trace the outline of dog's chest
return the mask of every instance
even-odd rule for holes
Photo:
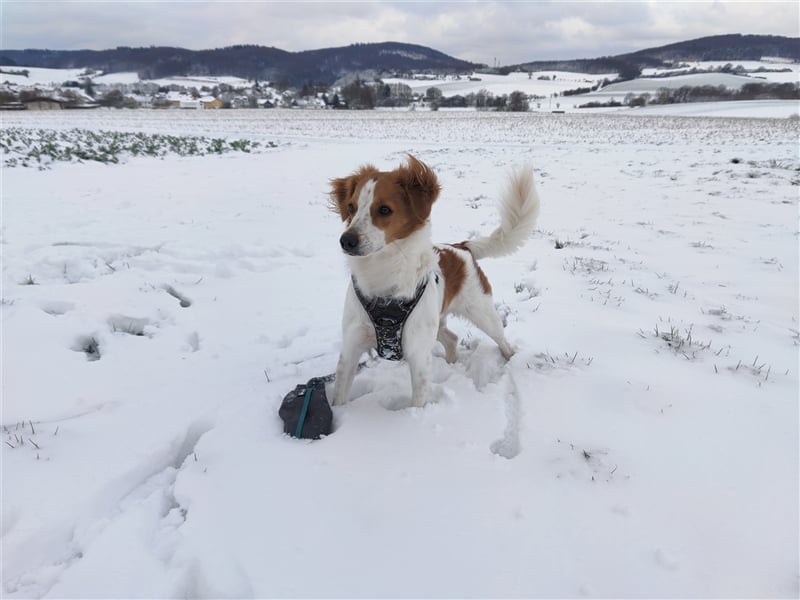
[[[367,314],[375,330],[377,349],[379,356],[388,360],[403,360],[402,338],[404,327],[409,317],[417,306],[428,284],[429,277],[427,277],[419,283],[414,296],[409,299],[399,299],[392,296],[367,298],[359,288],[355,278],[353,278],[353,288],[357,298]],[[438,276],[434,276],[438,283]]]

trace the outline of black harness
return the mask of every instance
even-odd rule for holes
[[[389,360],[403,360],[402,341],[402,333],[405,322],[416,306],[426,288],[429,278],[425,277],[417,287],[414,297],[408,300],[401,300],[391,297],[377,297],[370,299],[366,298],[358,287],[353,277],[353,285],[355,294],[367,313],[374,327],[377,341],[377,352],[380,357]]]

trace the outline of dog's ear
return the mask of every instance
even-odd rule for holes
[[[398,169],[399,182],[407,194],[413,214],[422,222],[428,219],[433,204],[439,195],[441,187],[435,174],[428,166],[408,153],[407,164]]]
[[[340,215],[343,221],[347,220],[349,214],[347,210],[348,199],[353,195],[357,184],[357,178],[354,174],[350,176],[331,180],[331,190],[329,194],[329,204],[328,206],[331,211]]]
[[[353,198],[359,182],[362,179],[378,173],[377,169],[371,165],[364,165],[357,171],[349,176],[341,178],[336,178],[331,180],[331,190],[329,194],[329,210],[340,215],[344,222],[351,216],[348,210],[348,204],[353,202]]]

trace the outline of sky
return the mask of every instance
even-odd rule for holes
[[[231,0],[227,1],[179,0],[93,0],[0,0],[0,48],[105,49],[120,46],[174,46],[192,49],[216,48],[238,44],[255,44],[297,51],[369,42],[396,41],[429,46],[457,58],[487,64],[513,64],[532,60],[586,58],[617,54],[710,35],[732,33],[800,36],[800,4],[796,1],[627,1],[621,2],[547,1],[462,1],[348,2]]]

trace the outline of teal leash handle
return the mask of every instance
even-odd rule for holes
[[[302,439],[302,431],[307,415],[310,404],[310,400],[313,393],[318,385],[329,383],[335,381],[335,374],[332,373],[325,376],[312,378],[306,388],[304,395],[303,403],[294,434],[294,438]],[[368,366],[368,361],[361,361],[357,367],[357,372]]]
[[[304,395],[304,399],[294,436],[296,438],[301,438],[302,431],[310,402],[311,396],[317,385],[317,381],[314,381],[314,383],[308,386]]]

